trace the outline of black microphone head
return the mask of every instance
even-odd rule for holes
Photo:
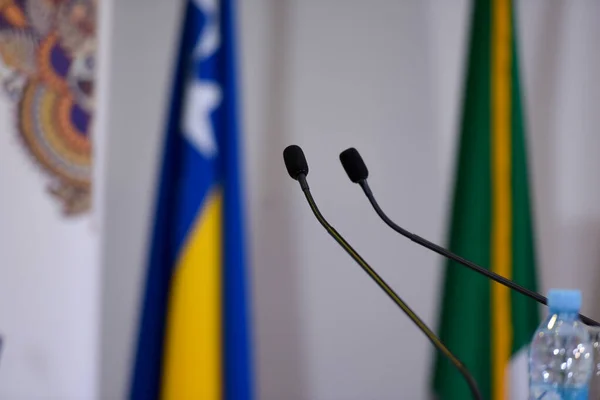
[[[354,148],[348,148],[340,154],[339,158],[348,176],[352,182],[357,183],[364,180],[368,179],[368,170],[363,160],[358,151]]]
[[[302,150],[299,146],[295,145],[290,145],[283,150],[283,156],[286,167],[289,174],[293,179],[297,180],[299,175],[302,174],[307,175],[309,171],[308,165],[306,159]]]

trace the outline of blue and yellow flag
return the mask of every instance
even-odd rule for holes
[[[130,397],[134,400],[159,399],[252,400],[251,365],[242,212],[242,191],[240,187],[234,46],[233,4],[231,0],[189,0],[185,12],[184,25],[166,138],[155,219]]]

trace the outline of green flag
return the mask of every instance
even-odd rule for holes
[[[535,258],[521,93],[520,87],[513,6],[510,0],[474,0],[460,141],[454,192],[449,246],[452,251],[532,290],[536,290]],[[485,399],[500,400],[509,399],[516,386],[509,373],[517,355],[523,355],[539,322],[537,303],[450,261],[446,267],[439,333],[441,338],[473,374]],[[463,400],[471,397],[468,387],[460,375],[443,357],[438,355],[435,362],[434,390],[442,400]],[[526,362],[517,375],[527,380]],[[522,393],[516,398],[525,399],[528,394]]]

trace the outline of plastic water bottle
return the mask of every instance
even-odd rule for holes
[[[581,305],[581,295],[580,291],[564,290],[550,290],[548,298],[549,314],[546,320],[540,325],[533,338],[529,351],[529,381],[530,385],[529,400],[588,400],[589,386],[594,369],[593,346],[590,335],[585,325],[580,321],[578,316]]]

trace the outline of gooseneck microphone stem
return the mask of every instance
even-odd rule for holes
[[[287,171],[291,178],[298,181],[315,216],[319,222],[334,239],[361,267],[410,319],[427,337],[438,351],[440,351],[464,377],[469,387],[474,399],[481,400],[481,396],[474,379],[466,368],[445,346],[441,341],[427,326],[374,270],[345,240],[326,220],[320,212],[310,192],[309,186],[306,179],[308,172],[308,165],[302,150],[298,145],[290,145],[284,150],[283,155]]]
[[[297,178],[313,213],[319,222],[340,246],[344,249],[393,301],[422,331],[436,348],[456,366],[465,379],[471,391],[474,398],[478,400],[482,399],[475,381],[461,361],[456,358],[445,346],[430,329],[377,273],[327,221],[320,212],[312,196],[304,173],[300,173]]]
[[[382,210],[375,199],[366,179],[363,179],[358,182],[376,212],[387,225],[395,231],[409,239],[445,257],[463,265],[485,276],[494,281],[512,289],[547,306],[547,298],[536,292],[530,290],[519,285],[513,281],[484,268],[447,250],[444,248],[421,237],[406,230],[394,223]],[[580,319],[586,324],[592,326],[600,326],[598,322],[584,315],[580,314]]]

